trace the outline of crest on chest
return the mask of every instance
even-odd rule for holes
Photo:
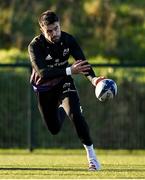
[[[63,56],[66,56],[69,52],[69,48],[67,48],[63,50]]]

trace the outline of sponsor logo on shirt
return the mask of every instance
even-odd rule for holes
[[[48,65],[46,66],[50,68],[62,66],[68,63],[68,60],[66,60],[62,62],[56,62],[52,65]]]

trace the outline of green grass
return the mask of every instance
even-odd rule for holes
[[[102,179],[117,179],[121,178],[125,179],[125,178],[129,179],[133,178],[134,179],[145,178],[145,151],[123,151],[99,150],[97,151],[98,157],[102,165],[102,170],[98,172],[89,172],[87,168],[86,154],[84,150],[65,150],[61,149],[59,150],[51,149],[47,150],[35,150],[32,154],[24,150],[0,150],[0,179],[9,179],[7,178],[16,179],[38,179],[36,178],[43,179]]]

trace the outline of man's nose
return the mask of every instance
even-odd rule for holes
[[[56,31],[54,29],[52,32],[52,36],[56,36]]]

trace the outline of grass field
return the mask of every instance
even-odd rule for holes
[[[97,172],[89,172],[88,170],[85,151],[83,150],[76,150],[51,149],[47,150],[36,150],[31,153],[25,150],[0,150],[0,179],[145,179],[145,151],[123,151],[99,150],[97,151],[98,157],[102,165],[102,170]]]

